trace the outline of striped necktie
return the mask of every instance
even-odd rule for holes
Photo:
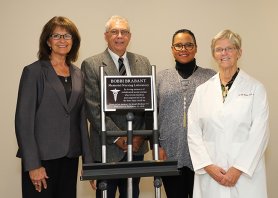
[[[119,71],[120,75],[126,75],[126,70],[125,66],[123,62],[124,62],[124,60],[121,56],[118,60],[119,66]]]

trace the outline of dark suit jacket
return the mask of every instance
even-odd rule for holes
[[[105,64],[104,71],[104,75],[119,75],[117,68],[112,59],[107,49],[103,53],[90,57],[83,61],[81,68],[84,74],[85,78],[85,88],[86,110],[88,119],[90,123],[90,140],[92,151],[93,156],[93,160],[97,161],[101,161],[101,139],[100,137],[101,127],[100,110],[101,112],[100,104],[100,84],[99,67]],[[129,63],[132,76],[133,75],[151,75],[151,66],[149,61],[146,57],[133,53],[127,52],[127,56]],[[113,131],[126,130],[127,121],[126,120],[126,113],[120,112],[112,112],[110,113],[106,113],[106,130]],[[117,145],[113,143],[116,137],[108,137],[106,151],[107,149],[107,162],[115,162],[119,161],[123,158],[125,154]],[[133,124],[133,129],[136,130],[140,129],[144,129],[145,123],[144,112],[138,113],[134,113],[135,117]],[[137,153],[133,153],[136,155],[142,155],[148,151],[147,141],[145,141]]]
[[[70,72],[72,80],[72,91],[68,103],[66,97],[65,90],[55,71],[49,61],[37,61],[32,64],[25,67],[21,77],[18,95],[15,122],[16,135],[19,148],[17,156],[23,159],[24,170],[28,171],[37,168],[41,166],[41,160],[49,160],[64,157],[78,157],[81,153],[83,156],[83,160],[87,163],[92,161],[89,146],[89,142],[87,126],[84,107],[84,86],[83,77],[80,69],[73,65],[70,66]]]

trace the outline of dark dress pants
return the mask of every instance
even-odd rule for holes
[[[162,177],[162,179],[167,198],[192,198],[193,194],[194,176],[194,171],[193,171],[187,167],[181,167],[183,168],[179,169],[180,173],[180,175],[176,176],[166,176]]]
[[[42,188],[41,192],[36,191],[34,186],[29,176],[29,172],[27,170],[26,172],[22,171],[22,192],[23,198],[76,198],[76,185],[77,181],[78,163],[78,158],[69,158],[65,157],[62,158],[51,160],[42,161],[42,165],[46,170],[47,176],[50,178],[46,179],[47,185],[47,189]]]
[[[127,198],[127,179],[125,178],[123,179],[117,179],[107,180],[107,198],[115,198],[117,189],[119,190],[119,198]],[[140,193],[139,186],[140,178],[133,178],[132,183],[133,183],[132,187],[133,193],[133,198],[138,198]],[[144,157],[143,155],[137,156],[133,155],[133,161],[143,161]],[[97,189],[96,192],[96,198],[101,198],[101,195],[102,191]],[[127,160],[127,155],[125,155],[125,157],[120,161],[122,162],[126,162]],[[98,182],[100,181],[97,181],[97,185],[98,187]]]

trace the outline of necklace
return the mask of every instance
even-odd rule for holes
[[[197,66],[195,63],[195,66],[191,74],[191,75],[188,76],[188,78],[184,79],[180,76],[178,71],[176,69],[177,74],[177,78],[180,85],[181,89],[183,92],[183,112],[184,110],[183,115],[183,127],[186,128],[187,126],[187,111],[186,113],[187,105],[187,100],[186,95],[187,87],[189,86],[189,82],[191,82],[187,79],[197,70]]]

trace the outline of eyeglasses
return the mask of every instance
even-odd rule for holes
[[[174,44],[171,46],[177,51],[182,51],[184,47],[187,51],[189,51],[193,50],[193,49],[195,45],[196,44],[192,43],[189,42],[184,44],[180,43]]]
[[[118,36],[120,33],[122,36],[126,36],[129,35],[130,32],[127,30],[121,30],[113,29],[108,32],[115,36]]]
[[[215,48],[214,51],[215,53],[220,54],[223,52],[225,52],[229,53],[233,52],[233,50],[237,49],[234,47],[228,47],[224,48],[218,47],[219,48]]]
[[[62,38],[66,40],[71,40],[72,39],[72,35],[67,33],[67,34],[62,35],[57,33],[55,34],[51,34],[50,37],[54,40],[58,40]]]

